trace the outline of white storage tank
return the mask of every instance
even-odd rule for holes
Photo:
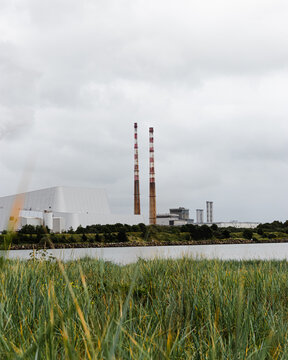
[[[50,211],[44,210],[43,217],[44,225],[45,227],[46,225],[49,230],[53,230],[53,215],[52,211]]]
[[[66,227],[65,227],[68,231],[71,228],[75,231],[79,225],[80,224],[79,217],[77,213],[66,213],[65,216],[66,223]]]
[[[53,220],[53,232],[56,233],[62,233],[60,232],[65,231],[65,219],[62,217],[54,217]]]

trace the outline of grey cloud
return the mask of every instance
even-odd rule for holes
[[[34,70],[28,68],[23,64],[21,64],[21,52],[16,47],[0,41],[0,103],[5,106],[21,106],[34,105],[36,98],[36,82],[38,75]]]
[[[287,131],[287,52],[286,41],[288,30],[286,18],[287,4],[283,1],[181,1],[77,1],[59,0],[43,1],[22,0],[6,6],[1,15],[0,54],[0,136],[6,140],[0,142],[0,170],[4,177],[2,188],[5,193],[13,193],[26,158],[32,152],[40,154],[31,181],[31,188],[59,185],[106,186],[115,210],[132,212],[133,168],[133,122],[137,120],[139,127],[139,147],[143,212],[147,214],[148,198],[148,126],[154,126],[158,210],[164,211],[173,206],[188,206],[192,211],[197,207],[204,207],[206,200],[215,200],[216,219],[263,220],[283,219],[288,210],[283,198],[288,170],[285,166],[287,150],[285,135]],[[267,203],[273,210],[267,209]]]
[[[116,79],[125,79],[136,80],[148,83],[152,82],[162,83],[164,87],[182,84],[191,88],[201,86],[204,79],[213,75],[237,73],[245,74],[260,73],[281,69],[287,65],[287,52],[285,43],[287,35],[286,20],[280,12],[268,14],[269,7],[263,12],[259,12],[260,2],[246,8],[229,6],[225,13],[208,1],[214,12],[208,11],[206,4],[194,6],[184,1],[182,6],[172,2],[170,8],[161,1],[158,6],[149,4],[140,11],[142,7],[140,3],[125,2],[125,6],[113,2],[113,7],[109,1],[105,6],[103,2],[91,3],[78,9],[78,4],[65,1],[46,3],[43,9],[36,1],[27,3],[32,17],[32,30],[41,27],[41,38],[29,33],[33,40],[32,44],[40,50],[36,55],[38,69],[43,73],[40,90],[43,100],[59,106],[68,106],[81,103],[81,90],[87,89],[87,85],[107,84],[112,86]],[[43,28],[34,19],[40,19],[43,15],[47,24]],[[69,9],[66,15],[65,8]]]
[[[16,47],[4,42],[0,42],[0,138],[13,137],[25,132],[33,125],[35,114],[33,107],[36,101],[36,82],[37,74],[33,71],[23,65],[19,57],[19,53]]]
[[[11,109],[0,106],[0,139],[14,137],[25,133],[27,136],[27,130],[33,125],[34,119],[34,113],[32,109],[24,107]]]

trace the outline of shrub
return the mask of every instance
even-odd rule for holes
[[[191,241],[191,237],[189,233],[186,233],[185,236],[185,240],[189,241],[190,239]]]
[[[213,233],[211,229],[211,228],[206,225],[200,226],[202,227],[190,225],[189,227],[190,229],[190,234],[192,239],[195,240],[201,240],[210,239],[213,237]]]
[[[95,242],[101,242],[102,239],[101,238],[98,232],[97,234],[96,232],[95,237]]]
[[[71,234],[68,240],[69,240],[69,243],[75,243],[76,241],[75,237],[72,235]]]
[[[250,239],[248,240],[252,239],[253,235],[253,231],[250,229],[245,229],[242,234],[242,236],[246,239]]]
[[[39,245],[43,245],[44,247],[48,246],[49,247],[53,247],[53,245],[50,239],[50,236],[49,235],[46,235],[42,236],[42,237],[39,242]]]
[[[117,236],[117,240],[120,242],[127,242],[128,240],[127,233],[126,235],[125,229],[124,231],[123,229],[119,231]]]
[[[230,238],[230,234],[231,235],[229,230],[225,229],[222,231],[222,233],[224,238]]]
[[[218,229],[218,228],[217,224],[213,224],[212,223],[211,228],[213,231],[217,231]]]
[[[258,234],[262,236],[264,233],[264,232],[262,227],[258,227],[257,231],[257,235]]]

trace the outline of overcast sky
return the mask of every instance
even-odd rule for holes
[[[133,123],[138,122],[139,135],[140,183],[142,214],[148,218],[148,128],[153,125],[155,133],[155,160],[157,203],[157,212],[167,212],[170,207],[184,206],[190,209],[190,217],[195,218],[195,208],[205,208],[206,200],[214,201],[215,221],[268,221],[288,219],[288,45],[288,2],[284,0],[43,0],[0,0],[0,196],[10,195],[18,191],[24,173],[26,178],[25,190],[34,190],[51,186],[64,185],[106,188],[113,213],[133,213]]]

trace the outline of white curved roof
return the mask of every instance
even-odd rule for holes
[[[95,189],[75,187],[57,186],[58,187],[53,187],[24,193],[16,195],[7,196],[0,198],[0,208],[4,206],[6,208],[10,206],[10,209],[17,196],[24,198],[23,210],[29,210],[38,211],[49,210],[57,212],[92,212],[102,214],[109,214],[110,210],[105,189]]]
[[[53,187],[24,193],[16,195],[6,196],[0,198],[0,231],[6,229],[13,206],[17,198],[23,198],[23,203],[19,205],[22,215],[26,212],[42,212],[45,210],[49,210],[60,215],[66,213],[66,217],[70,214],[75,214],[79,220],[79,225],[85,226],[91,224],[109,224],[118,223],[136,224],[144,221],[141,216],[129,215],[115,215],[111,213],[106,192],[104,189],[98,189],[75,187],[61,186]]]

